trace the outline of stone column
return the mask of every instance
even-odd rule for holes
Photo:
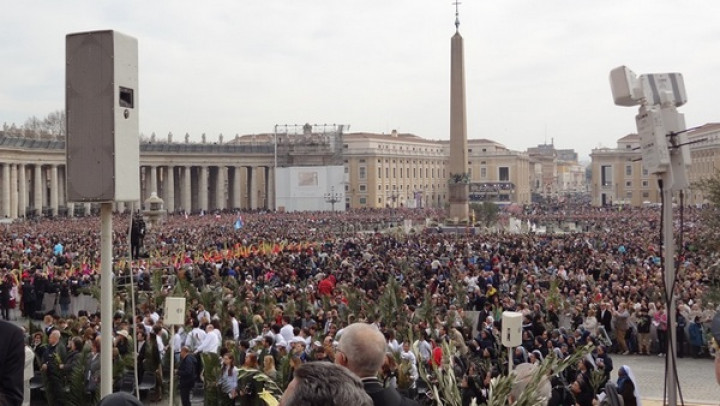
[[[234,170],[233,188],[232,186],[233,194],[233,208],[237,209],[241,209],[243,207],[242,196],[242,167],[235,167]]]
[[[126,209],[126,207],[125,202],[117,202],[116,207],[117,212],[120,213],[124,213]]]
[[[226,206],[227,199],[226,198],[225,190],[226,167],[220,165],[217,169],[217,173],[215,189],[215,207],[219,210],[225,210]]]
[[[11,218],[11,189],[10,185],[11,181],[10,170],[10,164],[6,163],[2,165],[2,211],[1,213],[3,218]]]
[[[275,194],[274,183],[274,168],[270,167],[266,167],[265,173],[266,179],[266,192],[267,208],[270,210],[276,210]]]
[[[58,201],[60,206],[66,206],[67,197],[66,190],[66,182],[67,168],[64,164],[63,166],[58,168],[59,181],[58,190]]]
[[[43,195],[42,172],[42,167],[40,164],[36,164],[34,168],[33,183],[34,181],[34,200],[33,204],[36,216],[42,216],[43,202]]]
[[[152,194],[153,192],[158,193],[157,182],[157,166],[150,166],[150,188],[149,193]]]
[[[171,213],[175,211],[175,202],[174,179],[174,166],[168,166],[165,168],[164,187],[165,194],[164,199],[164,208],[167,209],[168,213]]]
[[[257,183],[256,182],[256,176],[257,170],[253,167],[247,167],[247,178],[249,198],[250,209],[255,211],[258,207],[258,196],[256,188]]]
[[[208,186],[208,166],[200,166],[199,174],[198,187],[199,209],[204,211],[207,215],[208,207],[208,195],[209,191]]]
[[[72,217],[76,214],[74,213],[75,207],[75,203],[73,202],[67,202],[67,215],[68,217]]]
[[[18,208],[18,181],[17,164],[10,164],[10,189],[11,187],[10,196],[10,218],[17,218]]]
[[[52,216],[57,216],[58,214],[58,165],[51,165],[51,175],[50,198],[50,202],[51,212]]]
[[[18,177],[19,197],[18,217],[25,218],[26,210],[28,203],[27,176],[26,178],[26,168],[25,164],[20,164],[19,167]]]
[[[91,203],[83,203],[84,208],[85,216],[89,216],[91,213]]]
[[[151,184],[149,166],[142,166],[140,169],[140,174],[142,182],[141,185],[141,196],[139,209],[140,207],[141,211],[144,207],[144,203],[146,199],[150,197],[151,189],[150,191]]]
[[[186,166],[183,171],[184,173],[182,177],[183,182],[183,186],[181,189],[181,194],[182,206],[186,213],[192,213],[191,186],[191,166]]]

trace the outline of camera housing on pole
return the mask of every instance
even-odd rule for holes
[[[611,90],[615,104],[621,106],[640,106],[635,120],[640,140],[643,165],[648,172],[659,177],[658,185],[661,190],[663,199],[662,218],[663,230],[663,265],[669,339],[666,348],[661,350],[666,352],[666,376],[667,404],[673,406],[677,405],[677,393],[678,383],[675,370],[676,338],[676,306],[674,292],[676,270],[675,247],[673,233],[672,195],[674,191],[681,191],[689,186],[687,170],[691,163],[690,153],[686,135],[684,116],[676,109],[687,102],[683,77],[681,73],[667,73],[636,75],[624,65],[612,70],[610,74]]]

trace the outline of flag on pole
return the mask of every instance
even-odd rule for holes
[[[242,218],[242,216],[239,216],[234,225],[234,229],[236,230],[240,229],[244,226],[244,222]]]

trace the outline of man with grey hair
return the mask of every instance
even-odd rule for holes
[[[341,366],[325,362],[313,362],[303,364],[294,371],[293,378],[280,400],[280,406],[303,406],[324,405],[373,406],[373,401],[364,390],[362,382],[353,374]]]
[[[384,336],[375,325],[363,323],[354,323],[345,328],[340,338],[335,357],[335,362],[345,367],[361,378],[365,390],[372,399],[374,406],[415,406],[419,404],[415,401],[404,397],[394,388],[384,388],[377,376],[384,362],[386,350],[386,341]]]
[[[528,363],[522,363],[524,364],[519,364],[513,372],[515,376],[514,382],[509,396],[511,404],[517,402],[520,397],[533,380],[535,375],[538,371],[539,367],[536,365]],[[536,388],[533,389],[536,396],[545,402],[550,398],[552,388],[549,381],[546,377],[542,377],[538,383]]]

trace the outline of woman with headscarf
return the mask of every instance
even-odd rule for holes
[[[641,401],[635,378],[629,366],[623,365],[618,371],[617,390],[618,394],[623,398],[624,406],[641,406]]]

